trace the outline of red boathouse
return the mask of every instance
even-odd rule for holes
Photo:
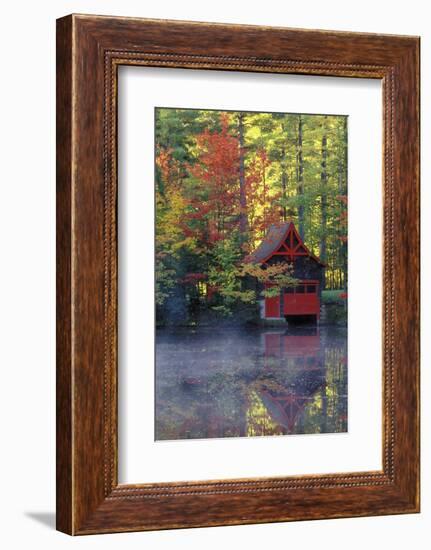
[[[271,225],[265,238],[254,252],[247,257],[246,261],[264,266],[280,262],[287,262],[292,265],[292,276],[299,281],[296,286],[287,287],[280,292],[279,296],[271,297],[265,297],[262,305],[261,316],[266,319],[275,319],[300,317],[319,321],[320,313],[321,293],[324,282],[324,272],[325,264],[308,249],[302,240],[293,222],[284,223]]]

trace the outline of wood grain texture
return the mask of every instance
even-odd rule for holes
[[[58,21],[57,94],[57,232],[58,276],[57,343],[57,529],[73,534],[281,521],[413,512],[419,511],[419,58],[419,38],[410,37],[300,30],[292,29],[72,15]],[[117,68],[121,64],[295,74],[310,74],[381,79],[383,83],[384,123],[384,200],[383,407],[382,471],[288,477],[131,485],[118,485],[117,468],[117,260],[116,208],[117,192]]]
[[[71,318],[72,314],[71,264],[72,258],[71,244],[72,224],[71,183],[72,151],[71,113],[72,97],[72,42],[71,27],[67,20],[59,20],[57,30],[57,86],[56,90],[57,108],[57,120],[56,143],[57,151],[56,174],[57,185],[56,202],[57,219],[56,244],[57,271],[56,292],[56,340],[57,344],[56,411],[56,435],[57,439],[56,456],[57,469],[56,486],[56,520],[58,530],[72,532],[72,504],[73,500],[72,489],[72,472],[73,468],[72,453],[72,350],[71,346],[72,332]]]

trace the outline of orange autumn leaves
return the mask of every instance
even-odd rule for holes
[[[212,131],[207,129],[195,136],[193,149],[195,156],[194,162],[182,165],[172,157],[173,150],[160,147],[157,151],[156,163],[166,184],[164,201],[170,204],[170,219],[164,223],[175,224],[181,229],[183,238],[182,243],[194,241],[197,247],[200,242],[210,246],[230,235],[239,228],[240,211],[239,160],[241,150],[238,135],[233,135],[229,125],[229,116],[225,113],[220,113],[220,131]],[[280,197],[273,193],[270,198],[270,187],[266,182],[266,174],[271,163],[265,150],[261,148],[252,155],[248,154],[245,178],[246,210],[248,226],[248,240],[242,246],[244,253],[250,251],[264,235],[267,228],[270,224],[280,220],[280,210],[269,206]],[[185,193],[182,187],[182,179],[186,176],[195,183]]]

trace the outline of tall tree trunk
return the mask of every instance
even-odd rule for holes
[[[244,139],[244,120],[245,116],[244,113],[239,113],[238,118],[239,155],[239,174],[240,196],[240,207],[239,222],[242,244],[247,241],[248,226],[247,211],[247,201],[245,183],[245,162]]]
[[[302,202],[304,194],[304,190],[303,171],[304,168],[303,163],[303,123],[302,116],[298,114],[298,124],[297,147],[297,196],[299,197],[300,203],[298,206],[298,230],[300,235],[303,240],[305,239],[304,228],[304,205]]]
[[[286,221],[287,217],[286,201],[287,195],[287,183],[286,160],[286,150],[284,146],[282,149],[281,179],[282,193],[282,204],[283,202],[282,211],[282,217],[284,222]]]
[[[326,128],[324,128],[324,132],[322,136],[321,147],[321,226],[320,249],[320,257],[323,262],[326,262],[327,258],[327,183],[328,179],[327,166],[327,157],[328,153],[327,146],[327,139]],[[325,116],[324,121],[326,127],[326,118]]]

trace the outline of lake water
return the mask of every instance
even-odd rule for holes
[[[241,330],[224,328],[158,330],[156,337],[156,440],[265,436],[346,432],[347,428],[347,330],[335,327],[315,327],[290,330],[280,329],[253,329]]]

